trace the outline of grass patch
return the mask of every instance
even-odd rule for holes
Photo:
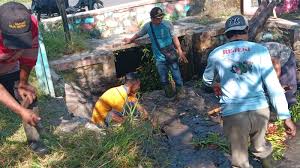
[[[53,151],[45,157],[40,157],[31,152],[26,146],[26,140],[24,131],[19,120],[16,120],[17,116],[12,113],[8,110],[2,107],[0,115],[1,134],[0,149],[0,167],[67,167],[101,167],[110,168],[120,167],[128,168],[141,166],[146,167],[154,167],[155,161],[149,158],[146,148],[149,150],[154,142],[152,136],[152,128],[150,123],[137,121],[129,122],[129,121],[119,127],[114,127],[105,131],[106,135],[87,130],[83,128],[68,134],[55,133],[55,128],[48,123],[43,126],[49,131],[43,134],[43,138],[46,145]]]
[[[120,126],[107,129],[100,133],[95,132],[82,127],[71,133],[63,133],[56,131],[56,126],[55,124],[63,114],[67,113],[63,104],[59,104],[57,100],[44,95],[38,91],[40,114],[45,131],[41,135],[46,146],[51,150],[50,154],[44,157],[40,157],[30,151],[27,146],[25,133],[20,119],[17,115],[6,108],[0,105],[0,167],[32,168],[33,167],[51,167],[55,168],[66,167],[93,167],[116,168],[120,167],[125,168],[137,167],[141,166],[145,168],[150,167],[154,167],[157,162],[153,157],[159,152],[159,149],[154,150],[153,146],[157,146],[157,141],[152,132],[152,126],[150,122],[146,121],[141,121],[137,119],[130,112],[128,118],[125,123]],[[35,74],[31,73],[30,81],[35,81]],[[31,83],[36,86],[37,83]]]
[[[65,40],[65,35],[62,26],[60,26],[53,28],[49,28],[49,30],[45,30],[42,26],[40,29],[41,32],[43,37],[43,42],[44,42],[48,58],[50,60],[58,59],[64,55],[68,55],[90,49],[88,47],[88,46],[87,42],[86,42],[89,37],[89,34],[85,32],[77,31],[71,31],[71,42],[68,44]]]
[[[226,138],[221,137],[218,133],[209,133],[206,138],[203,139],[202,137],[201,139],[197,138],[193,139],[193,142],[192,142],[195,147],[198,148],[202,149],[203,148],[211,148],[216,149],[216,148],[221,150],[226,153],[228,153],[230,152],[229,145],[225,139]]]

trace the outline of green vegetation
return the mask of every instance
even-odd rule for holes
[[[142,57],[142,62],[141,66],[137,70],[142,83],[141,87],[141,91],[143,92],[156,90],[161,88],[160,80],[155,63],[155,59],[152,53],[148,47],[145,47],[143,50],[144,55]],[[150,81],[152,82],[149,82]]]
[[[152,126],[150,122],[146,121],[142,121],[134,117],[133,112],[130,111],[127,120],[120,126],[113,126],[100,132],[95,132],[82,127],[70,133],[62,133],[56,130],[57,126],[54,123],[59,121],[60,116],[65,113],[64,105],[58,103],[55,99],[42,95],[42,91],[38,91],[40,114],[43,118],[42,123],[44,130],[41,135],[46,146],[50,147],[51,153],[44,157],[40,157],[30,151],[26,144],[26,138],[21,121],[17,115],[1,105],[0,110],[0,167],[18,167],[22,168],[41,167],[93,167],[118,168],[116,167],[128,168],[141,166],[146,168],[149,167],[155,167],[156,159],[152,159],[160,150],[153,151],[153,146],[157,146],[157,141],[152,132]],[[34,81],[35,75],[31,74],[30,81]],[[31,84],[36,85],[36,83]]]
[[[273,147],[273,158],[277,160],[283,159],[284,153],[287,147],[285,142],[287,138],[287,136],[285,132],[284,123],[281,121],[275,121],[277,122],[273,123],[273,128],[269,128],[269,132],[267,135],[266,139],[270,141]],[[300,95],[298,92],[297,99],[297,104],[296,104],[290,109],[291,111],[292,117],[294,122],[295,122],[299,121],[300,117],[299,111],[300,107]]]
[[[291,112],[293,119],[294,122],[296,122],[300,120],[300,112],[299,114],[300,110],[300,92],[298,92],[297,97],[297,103],[293,106],[291,108]]]
[[[197,148],[217,148],[221,150],[226,153],[230,153],[229,146],[226,140],[217,133],[209,133],[206,138],[202,139],[196,138],[193,139],[193,145]]]
[[[286,147],[285,141],[286,139],[286,135],[285,131],[284,124],[282,121],[278,121],[272,124],[274,124],[274,132],[269,132],[266,137],[267,140],[272,144],[273,150],[273,157],[275,160],[279,160],[283,159],[283,157]]]
[[[84,50],[89,50],[88,45],[86,41],[89,37],[89,34],[87,33],[82,32],[78,30],[76,31],[71,31],[71,43],[66,43],[65,39],[65,35],[62,26],[55,27],[51,27],[46,30],[45,28],[41,26],[40,29],[41,32],[43,37],[43,41],[45,45],[48,58],[49,59],[51,60],[60,58],[64,55],[72,54],[78,52],[80,52]]]
[[[0,167],[85,167],[126,167],[124,168],[137,167],[140,165],[144,167],[154,167],[155,160],[153,160],[148,157],[149,151],[147,151],[155,142],[152,136],[152,128],[150,122],[140,122],[136,120],[128,120],[121,126],[117,127],[113,127],[100,133],[96,133],[82,128],[71,133],[65,134],[57,133],[54,126],[53,126],[45,120],[43,124],[48,132],[43,134],[45,144],[51,149],[51,154],[44,157],[40,157],[30,152],[26,145],[25,133],[24,132],[19,119],[16,120],[17,116],[5,108],[1,106],[0,121],[1,130],[0,143]],[[42,98],[42,116],[51,115],[52,110],[47,109],[52,106],[46,102],[46,99]]]

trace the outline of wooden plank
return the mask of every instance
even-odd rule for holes
[[[50,71],[49,65],[45,48],[41,34],[39,34],[39,49],[37,63],[36,62],[35,70],[39,85],[40,89],[44,91],[44,92],[52,97],[55,97],[55,93],[53,84]]]

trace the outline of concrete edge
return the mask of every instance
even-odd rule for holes
[[[78,68],[95,64],[102,63],[108,63],[110,58],[114,58],[114,56],[113,52],[109,51],[99,50],[94,50],[88,52],[72,54],[73,55],[67,55],[62,58],[58,60],[52,61],[50,62],[50,66],[59,71],[61,71]]]

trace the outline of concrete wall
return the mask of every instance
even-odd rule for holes
[[[166,14],[165,19],[174,20],[185,17],[187,12],[190,7],[190,0],[141,0],[134,2],[130,3],[96,10],[79,13],[72,15],[68,15],[69,22],[69,26],[71,30],[79,30],[84,29],[84,30],[92,32],[91,34],[96,38],[104,38],[119,34],[126,33],[130,33],[138,31],[141,26],[150,20],[149,11],[154,7],[160,7],[164,10]],[[46,27],[53,25],[60,22],[60,17],[46,19],[42,21]]]

